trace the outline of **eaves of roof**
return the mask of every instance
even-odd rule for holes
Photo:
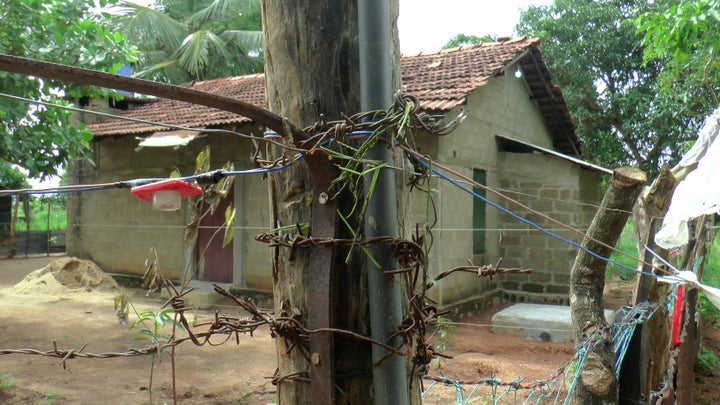
[[[448,111],[457,106],[465,104],[471,92],[483,86],[493,77],[504,74],[508,67],[517,63],[521,66],[530,91],[530,96],[537,104],[552,135],[555,149],[563,153],[575,156],[579,155],[580,145],[561,91],[552,84],[549,72],[541,57],[538,38],[523,38],[506,41],[487,43],[427,53],[404,55],[401,59],[404,92],[414,96],[419,100],[421,109],[442,112]],[[235,114],[203,106],[167,99],[159,99],[154,103],[148,103],[118,114],[134,118],[191,128],[208,127],[249,123],[249,119]],[[264,74],[224,78],[185,84],[195,89],[241,99],[258,107],[265,107]],[[97,137],[150,133],[169,129],[149,123],[130,122],[119,119],[112,119],[87,126]]]

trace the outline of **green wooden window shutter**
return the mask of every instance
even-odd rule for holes
[[[473,254],[481,254],[486,252],[486,230],[486,216],[485,218],[486,205],[484,201],[473,197]],[[486,185],[486,171],[479,169],[473,169],[473,180],[477,183],[484,185]],[[474,186],[473,191],[480,196],[485,197],[487,192],[483,189]]]

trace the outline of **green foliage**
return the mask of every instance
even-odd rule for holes
[[[225,211],[224,232],[223,242],[222,246],[223,248],[230,244],[234,237],[234,232],[236,220],[236,209],[232,205],[228,205]]]
[[[456,327],[450,318],[442,316],[438,316],[437,334],[438,336],[434,348],[436,352],[441,354],[445,352],[449,349],[450,345],[450,341],[451,337],[455,335]],[[440,358],[434,360],[439,363]]]
[[[128,44],[123,35],[107,30],[108,15],[89,7],[87,1],[73,0],[4,0],[0,5],[0,19],[2,26],[0,33],[0,53],[21,56],[112,72],[133,60],[134,48]],[[43,177],[57,173],[58,167],[72,158],[87,152],[91,135],[83,126],[75,127],[68,125],[69,112],[54,108],[48,109],[0,97],[0,159],[22,166],[30,171],[30,177]],[[0,89],[6,93],[68,105],[61,92],[74,96],[99,94],[100,90],[0,72]],[[97,5],[102,7],[114,4],[116,0],[97,0]]]
[[[138,331],[141,336],[136,339],[142,340],[149,340],[152,345],[163,343],[167,343],[171,337],[170,334],[161,332],[166,325],[178,327],[182,329],[181,325],[175,322],[174,317],[174,312],[172,308],[166,308],[159,312],[151,311],[144,312],[138,315],[138,319],[130,326],[130,329],[134,329],[141,324],[146,327]]]
[[[694,368],[695,372],[705,375],[715,375],[719,365],[720,367],[720,361],[713,351],[704,346],[701,346],[697,357],[694,364]]]
[[[136,75],[159,81],[177,83],[238,75],[262,71],[262,50],[261,13],[259,0],[158,0],[155,5],[145,6],[125,1],[123,11],[115,20],[123,32],[127,32],[131,41],[139,47],[140,55],[137,64],[139,71]]]
[[[701,282],[706,285],[716,287],[720,287],[720,239],[716,237],[709,245]],[[720,310],[714,305],[701,293],[699,303],[699,311],[703,320],[717,327],[720,327]]]
[[[708,103],[711,99],[714,106],[718,104],[717,91],[720,80],[720,62],[716,59],[720,46],[720,38],[716,35],[720,27],[720,2],[716,0],[681,1],[673,0],[658,1],[656,10],[639,15],[635,21],[638,31],[644,35],[645,59],[648,63],[659,59],[665,61],[665,67],[661,76],[662,87],[667,91],[680,92],[687,101]],[[690,100],[698,94],[702,96],[699,100]]]
[[[458,47],[471,45],[478,44],[484,42],[492,42],[496,39],[489,35],[484,35],[483,37],[479,37],[474,35],[468,35],[463,33],[459,33],[454,36],[444,45],[443,45],[442,49],[449,49]]]
[[[30,230],[59,230],[66,229],[66,195],[62,194],[57,194],[53,196],[43,197],[31,197],[29,205],[31,211],[25,212],[22,203],[19,215],[22,217],[30,217]],[[19,221],[16,225],[18,231],[26,230],[27,228],[25,221]],[[48,227],[48,214],[50,214],[49,229]],[[50,206],[50,212],[48,213],[48,205]]]
[[[176,314],[175,313],[172,308],[166,308],[159,312],[151,311],[146,311],[140,314],[130,327],[131,330],[141,324],[145,325],[145,329],[141,329],[137,332],[142,335],[144,335],[137,339],[147,339],[154,345],[170,338],[170,334],[161,332],[165,325],[174,325],[182,329],[182,325],[176,323],[172,316]],[[149,327],[146,325],[150,323]]]
[[[578,134],[583,143],[583,158],[611,168],[623,165],[637,165],[653,176],[663,164],[671,165],[679,159],[687,144],[695,139],[703,118],[709,111],[704,97],[690,89],[666,90],[661,84],[661,75],[667,64],[667,60],[646,58],[643,49],[643,35],[637,32],[635,20],[644,13],[655,11],[659,3],[636,0],[603,0],[590,2],[581,0],[560,0],[549,6],[531,7],[523,11],[517,29],[519,34],[541,37],[544,57],[555,83],[562,88]]]
[[[7,190],[16,189],[28,188],[30,187],[27,181],[27,176],[19,170],[6,161],[0,160],[0,189],[9,189]]]
[[[635,231],[634,227],[631,221],[628,221],[622,232],[620,237],[614,247],[634,257],[637,257],[637,249]],[[609,262],[607,266],[606,275],[608,279],[615,275],[619,276],[622,280],[629,280],[634,277],[636,273],[613,263]],[[612,260],[632,268],[637,268],[637,262],[630,257],[621,254],[613,251],[610,257]]]

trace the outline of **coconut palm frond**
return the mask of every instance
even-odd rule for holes
[[[159,10],[149,7],[138,5],[130,6],[132,12],[118,18],[118,21],[125,27],[125,31],[133,42],[149,45],[155,43],[160,46],[172,49],[176,49],[181,43],[182,39],[187,36],[188,29],[187,25],[172,18],[168,15]]]
[[[263,48],[263,36],[262,31],[232,30],[226,30],[219,36],[229,44],[232,44],[243,50],[245,53],[258,52]]]
[[[208,61],[209,35],[208,31],[201,30],[192,33],[186,37],[182,44],[173,57],[177,58],[180,64],[195,80],[203,80],[203,72]]]
[[[132,75],[135,77],[141,77],[146,78],[153,75],[158,72],[168,69],[174,65],[178,64],[178,61],[173,59],[174,60],[167,60],[163,62],[154,64]]]
[[[234,16],[241,12],[240,3],[236,0],[212,0],[206,7],[196,10],[189,18],[193,25],[202,25],[208,22],[215,21],[223,21]]]
[[[131,2],[140,0],[126,0],[122,5],[126,10],[116,18],[122,32],[127,32],[131,41],[137,45],[140,53],[137,64],[139,75],[161,81],[176,83],[263,71],[260,57],[262,53],[262,33],[252,29],[259,29],[260,0],[156,0],[152,7]]]

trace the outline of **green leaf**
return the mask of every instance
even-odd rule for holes
[[[226,247],[227,245],[231,243],[234,236],[234,230],[236,219],[236,209],[230,205],[225,209],[225,224],[224,222],[225,229],[223,242],[222,247]]]

